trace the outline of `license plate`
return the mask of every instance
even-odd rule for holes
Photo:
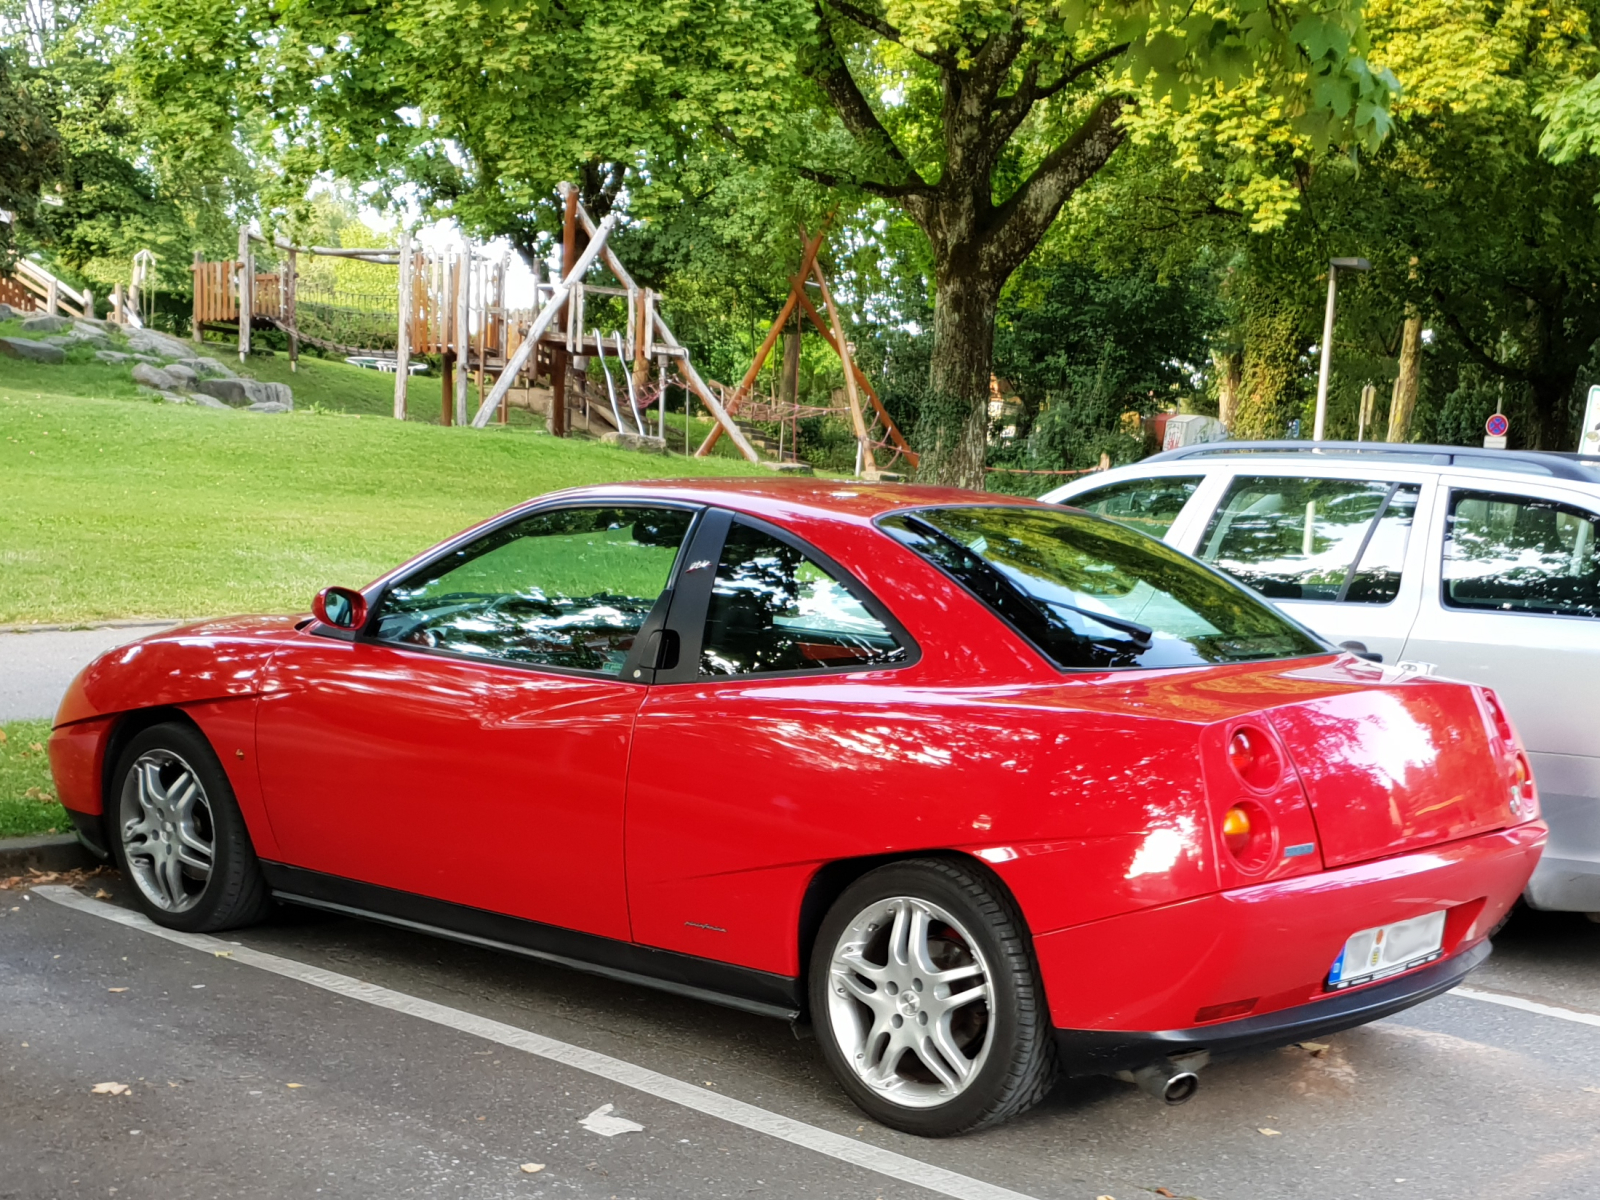
[[[1334,991],[1394,975],[1441,957],[1446,912],[1438,911],[1424,916],[1360,931],[1350,937],[1330,970],[1327,986]]]

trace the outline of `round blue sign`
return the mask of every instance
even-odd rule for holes
[[[1506,436],[1509,428],[1508,419],[1502,414],[1496,413],[1488,418],[1485,425],[1486,431],[1490,436],[1499,437]]]

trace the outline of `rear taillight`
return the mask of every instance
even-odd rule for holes
[[[1275,787],[1281,778],[1281,765],[1274,743],[1262,730],[1249,726],[1243,726],[1234,731],[1229,741],[1228,754],[1230,764],[1237,775],[1251,787],[1264,791]]]
[[[1221,841],[1240,867],[1252,872],[1261,870],[1272,861],[1276,840],[1271,818],[1264,808],[1252,801],[1244,800],[1232,805],[1223,816]]]
[[[1489,688],[1476,688],[1495,750],[1502,761],[1509,776],[1508,807],[1513,817],[1520,820],[1530,820],[1538,815],[1537,791],[1530,762],[1498,696]]]

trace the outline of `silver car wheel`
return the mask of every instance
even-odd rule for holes
[[[209,801],[195,770],[174,752],[157,748],[144,752],[124,777],[120,800],[119,829],[126,861],[137,886],[149,902],[166,913],[182,913],[192,908],[202,899],[215,860],[215,827]]]
[[[925,900],[903,896],[877,901],[856,915],[838,938],[831,956],[827,1018],[840,1052],[860,1079],[889,1102],[911,1109],[942,1105],[965,1091],[981,1072],[994,1038],[990,1010],[990,969],[974,939],[946,910]]]

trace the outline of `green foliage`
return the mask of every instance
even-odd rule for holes
[[[46,748],[50,730],[50,720],[31,720],[0,723],[0,838],[66,832],[71,828],[66,812],[57,800]]]
[[[13,76],[9,54],[0,47],[0,209],[11,214],[11,221],[0,221],[0,273],[12,267],[18,252],[17,235],[38,234],[41,191],[58,177],[64,162],[60,138],[49,118],[20,80]]]

